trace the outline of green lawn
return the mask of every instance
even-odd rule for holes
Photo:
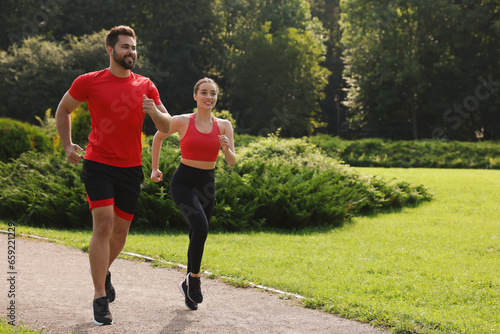
[[[358,217],[342,228],[291,233],[264,232],[211,234],[207,241],[203,267],[217,276],[229,277],[237,282],[247,281],[277,288],[306,297],[303,304],[382,326],[389,326],[397,333],[500,333],[500,209],[500,170],[414,169],[357,168],[359,171],[427,186],[435,194],[435,200],[417,207],[368,217]],[[185,263],[187,247],[186,233],[131,233],[124,251],[139,253],[177,263]],[[17,232],[41,235],[60,240],[74,247],[86,248],[91,233],[47,230],[17,226]],[[1,229],[6,229],[6,224],[0,224]]]
[[[5,334],[31,334],[44,333],[41,331],[34,331],[30,330],[23,325],[19,325],[13,326],[7,323],[7,321],[3,319],[0,319],[0,333]]]

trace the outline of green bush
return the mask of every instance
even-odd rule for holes
[[[40,130],[50,141],[51,139],[54,145],[54,143],[58,137],[56,126],[55,118],[52,114],[52,108],[51,110],[50,108],[45,111],[45,115],[43,119],[39,116],[35,116],[35,117],[39,123]]]
[[[431,195],[422,186],[414,187],[404,182],[390,184],[380,178],[363,176],[333,159],[325,156],[323,151],[301,139],[291,139],[287,140],[271,137],[259,139],[238,151],[239,162],[232,169],[222,164],[217,173],[217,204],[214,211],[214,225],[225,230],[238,230],[263,226],[284,229],[298,229],[314,226],[340,226],[353,215],[372,213],[382,209],[396,208],[430,199]]]
[[[27,151],[46,152],[52,150],[52,145],[48,137],[44,135],[38,127],[22,122],[6,118],[0,118],[0,161],[6,162],[12,159],[19,157],[22,153]]]
[[[143,168],[145,179],[141,189],[141,193],[135,217],[134,226],[142,228],[184,228],[186,224],[182,215],[175,205],[170,194],[170,181],[180,162],[180,147],[178,135],[174,134],[163,141],[162,149],[159,162],[159,169],[163,172],[164,181],[159,183],[150,180],[151,166],[151,144],[143,149]],[[152,137],[148,138],[151,142]]]
[[[235,147],[243,147],[247,146],[251,143],[258,140],[260,138],[259,137],[246,134],[241,134],[235,133],[234,138],[235,136],[234,142],[235,140]]]
[[[341,153],[342,159],[347,163],[354,166],[373,167],[416,167],[439,168],[475,168],[496,169],[500,169],[500,145],[492,142],[480,142],[476,143],[452,141],[433,141],[429,140],[417,141],[397,141],[374,139],[365,139],[350,143]]]
[[[304,138],[309,142],[321,148],[331,157],[339,158],[341,152],[350,142],[350,141],[342,139],[338,137],[333,137],[329,135],[325,134],[318,134],[313,136],[308,137]]]
[[[230,122],[232,125],[234,131],[236,131],[236,122],[233,116],[230,111],[226,110],[220,110],[222,111],[217,110],[213,110],[212,112],[213,116],[230,121]]]
[[[91,118],[88,109],[87,103],[83,103],[79,105],[71,115],[71,119],[72,141],[77,144],[83,148],[87,146],[88,142],[88,137],[92,129],[91,124]]]
[[[81,171],[81,165],[72,165],[66,162],[66,157],[62,152],[45,155],[33,152],[28,152],[23,154],[17,159],[10,163],[0,163],[0,178],[2,186],[0,190],[0,211],[3,219],[13,219],[28,225],[37,226],[67,228],[83,228],[91,226],[91,217],[83,184],[80,177]]]
[[[324,149],[329,156],[339,159],[352,166],[365,167],[390,167],[417,168],[421,167],[430,168],[467,168],[500,169],[500,142],[467,142],[436,140],[406,141],[394,141],[387,139],[364,139],[353,141],[347,141],[325,135],[321,135],[308,138],[309,141]]]
[[[340,226],[354,215],[365,214],[392,208],[397,208],[432,198],[423,186],[414,187],[404,182],[388,182],[376,177],[363,176],[325,155],[323,151],[301,139],[281,139],[270,137],[258,139],[237,150],[239,160],[233,168],[228,167],[220,156],[216,172],[216,203],[211,224],[211,229],[233,231],[263,228],[275,228],[293,230],[317,226]],[[81,164],[73,165],[67,163],[63,154],[61,152],[48,156],[28,152],[12,163],[0,165],[0,179],[4,186],[0,191],[0,208],[3,219],[14,219],[30,225],[60,227],[90,227],[91,219],[82,182],[80,178]],[[143,149],[143,168],[145,175],[134,223],[134,228],[145,229],[186,228],[186,223],[180,212],[175,206],[170,195],[170,181],[180,161],[179,141],[177,136],[171,136],[164,141],[159,166],[164,175],[164,182],[156,183],[148,179],[151,172],[151,157],[150,146]]]

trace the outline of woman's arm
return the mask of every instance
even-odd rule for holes
[[[173,116],[172,119],[170,128],[169,132],[165,133],[160,131],[157,131],[153,138],[152,149],[152,172],[150,178],[152,180],[155,182],[159,182],[163,180],[162,172],[158,169],[159,165],[159,160],[161,148],[163,140],[172,134],[179,131],[179,127],[182,125],[182,121],[181,116]]]
[[[163,140],[169,135],[168,133],[164,133],[159,131],[157,131],[154,137],[152,145],[152,172],[150,178],[152,180],[155,182],[159,182],[163,180],[163,176],[161,171],[158,169],[160,153],[161,148]]]
[[[221,134],[219,137],[220,143],[224,153],[224,157],[227,164],[232,167],[236,162],[237,158],[236,158],[234,142],[234,135],[232,126],[230,122],[224,119],[221,123],[223,124]]]

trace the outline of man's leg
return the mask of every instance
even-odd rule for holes
[[[113,227],[110,240],[110,246],[108,270],[112,263],[118,256],[124,247],[131,223],[131,221],[120,217],[114,212],[114,220]]]
[[[93,222],[93,231],[89,246],[89,259],[94,287],[94,299],[97,299],[106,295],[105,288],[105,281],[108,270],[110,254],[110,240],[112,235],[114,214],[113,209],[113,205],[110,206],[98,207],[92,209]]]

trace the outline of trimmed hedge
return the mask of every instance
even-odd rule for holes
[[[264,228],[274,228],[293,230],[317,226],[340,226],[353,216],[410,205],[431,199],[429,192],[422,186],[412,186],[405,182],[385,181],[377,177],[364,176],[328,157],[318,148],[301,139],[280,139],[271,137],[260,139],[237,149],[239,160],[233,168],[228,167],[224,161],[219,161],[216,173],[216,199],[211,228],[217,230],[235,231]],[[10,164],[0,163],[0,179],[3,186],[0,192],[0,209],[3,219],[13,219],[28,225],[67,228],[91,228],[91,218],[81,178],[81,164],[71,166],[61,152],[47,156],[29,151]],[[164,181],[157,184],[150,180],[151,164],[150,147],[145,147],[143,154],[145,179],[142,188],[133,228],[146,229],[185,228],[187,224],[171,199],[169,188],[171,178],[180,160],[178,137],[170,136],[163,144],[160,162],[160,168],[164,174]]]
[[[325,135],[318,135],[307,139],[312,143],[324,149],[330,157],[337,158],[352,166],[365,167],[372,167],[435,168],[445,168],[500,169],[500,142],[467,142],[432,140],[410,141],[394,141],[386,139],[364,139],[353,141],[346,141]]]
[[[351,216],[405,206],[432,199],[430,193],[422,186],[412,186],[405,182],[388,182],[378,177],[361,175],[352,169],[325,155],[323,151],[301,139],[279,139],[274,137],[260,139],[238,150],[239,161],[232,169],[221,163],[217,175],[217,202],[213,222],[225,230],[238,230],[249,228],[269,227],[292,230],[316,226],[339,226],[348,221]]]
[[[23,154],[17,159],[10,163],[0,163],[0,179],[2,186],[0,190],[0,210],[2,219],[12,219],[33,226],[68,228],[75,228],[90,227],[91,217],[83,183],[80,178],[81,172],[81,164],[76,166],[66,162],[66,157],[62,152],[58,154],[44,154],[32,152],[28,152]]]
[[[47,152],[51,151],[53,147],[51,142],[47,136],[43,134],[39,127],[22,122],[7,118],[0,118],[0,161],[6,162],[12,159],[16,159],[23,153],[27,151],[43,152]]]

